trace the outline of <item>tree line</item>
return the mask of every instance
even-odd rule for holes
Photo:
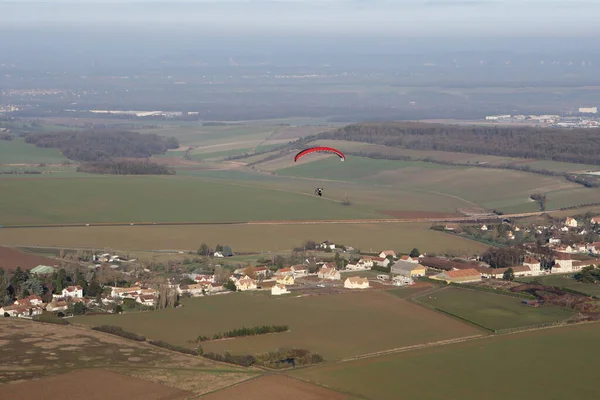
[[[175,175],[175,170],[166,166],[146,160],[120,160],[118,161],[102,161],[85,163],[77,167],[76,171],[80,172],[100,174],[129,175]]]
[[[286,325],[263,325],[250,328],[243,327],[241,328],[235,329],[222,333],[218,333],[214,334],[212,338],[202,335],[197,337],[197,342],[202,342],[212,340],[217,340],[225,338],[241,337],[248,336],[261,335],[271,333],[275,333],[288,331],[290,328]]]
[[[64,156],[72,160],[83,162],[110,161],[116,158],[146,158],[156,154],[164,154],[167,150],[179,147],[177,139],[172,137],[165,137],[154,134],[141,134],[136,132],[115,130],[104,130],[90,129],[92,130],[46,133],[33,133],[25,136],[25,142],[44,148],[55,148],[60,149]]]
[[[337,130],[322,133],[300,139],[298,143],[307,143],[320,139],[345,140],[418,150],[431,150],[536,159],[543,159],[564,162],[600,165],[600,136],[595,129],[570,129],[512,126],[471,126],[436,124],[413,122],[371,122],[348,125]]]
[[[276,351],[254,355],[247,354],[243,355],[234,355],[228,352],[222,354],[210,352],[211,353],[203,353],[202,356],[213,360],[248,367],[255,365],[260,365],[274,369],[279,369],[291,366],[303,366],[317,364],[324,361],[323,357],[317,353],[304,349],[281,349]]]

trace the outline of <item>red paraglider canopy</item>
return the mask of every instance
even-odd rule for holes
[[[345,160],[345,155],[340,151],[334,148],[328,147],[312,147],[314,148],[309,148],[301,151],[295,156],[294,160],[295,162],[305,155],[308,154],[315,152],[331,152],[339,156],[342,162],[343,161]]]

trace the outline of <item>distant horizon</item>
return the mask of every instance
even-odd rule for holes
[[[220,1],[210,0],[180,0],[173,2],[162,0],[130,0],[110,1],[88,0],[0,1],[0,23],[5,27],[39,28],[62,27],[91,27],[107,29],[119,27],[190,30],[209,35],[243,35],[304,36],[317,37],[321,35],[419,37],[476,37],[480,39],[498,37],[600,37],[600,25],[596,22],[600,12],[600,0],[577,1],[503,0],[434,0],[430,1],[350,0],[277,0],[273,1],[253,0]]]

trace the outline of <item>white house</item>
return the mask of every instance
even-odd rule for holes
[[[341,276],[340,272],[333,268],[323,267],[318,271],[318,278],[322,279],[333,280],[340,280]]]
[[[576,219],[569,217],[567,217],[565,221],[565,225],[569,227],[576,227],[578,226],[578,222]]]
[[[548,243],[551,245],[559,245],[561,243],[561,239],[559,238],[552,237],[548,239]]]
[[[372,258],[368,257],[363,257],[358,261],[358,265],[362,267],[364,269],[370,269],[373,267],[374,263]]]
[[[238,291],[256,290],[257,288],[256,282],[255,280],[248,277],[244,277],[236,282],[236,287]]]
[[[294,281],[295,283],[293,276],[287,275],[286,276],[282,276],[277,278],[276,280],[277,284],[286,285],[294,285]]]
[[[568,273],[573,271],[573,261],[569,255],[564,253],[556,253],[555,264],[552,268],[551,273]]]
[[[591,218],[590,222],[592,225],[596,224],[600,224],[600,217],[594,217],[592,218]]]
[[[364,289],[369,288],[369,282],[367,278],[357,277],[348,277],[344,282],[344,287],[350,289]]]
[[[300,264],[301,265],[295,265],[291,267],[293,276],[296,278],[301,277],[307,276],[308,274],[308,267],[304,265]]]
[[[195,284],[183,285],[179,290],[180,292],[184,292],[189,294],[192,296],[198,296],[202,295],[202,291],[205,285],[203,284],[197,283],[199,284]]]
[[[333,250],[337,247],[336,246],[335,244],[328,241],[325,241],[321,243],[319,247],[325,249],[329,249]]]
[[[151,307],[155,305],[156,303],[157,298],[155,296],[151,295],[140,295],[135,301],[139,303],[146,306],[150,306]]]
[[[480,229],[480,230],[485,231],[489,230],[488,229],[487,225],[482,225]]]
[[[386,257],[391,256],[394,258],[398,257],[397,256],[395,252],[396,251],[390,250],[385,250],[387,251],[382,251],[379,255],[380,258],[388,258]]]
[[[541,265],[540,261],[533,257],[529,256],[526,256],[524,260],[523,265],[529,267],[531,271],[532,275],[540,275],[542,271],[541,270]]]
[[[291,276],[293,276],[293,271],[291,267],[287,268],[283,268],[278,270],[275,274],[276,277]]]
[[[373,265],[376,265],[386,267],[390,264],[390,260],[387,258],[375,257],[372,259]]]
[[[417,258],[413,258],[407,255],[404,255],[399,259],[406,262],[414,263],[418,263],[419,261],[419,259]]]
[[[46,306],[46,310],[51,312],[60,311],[64,311],[68,309],[68,306],[66,302],[62,301],[54,301],[54,300]]]
[[[141,290],[142,290],[140,286],[135,286],[127,288],[115,287],[111,287],[111,297],[119,297],[121,298],[128,297],[127,294],[137,295],[141,294]]]
[[[279,284],[275,284],[271,289],[271,294],[274,295],[280,295],[290,293],[287,289],[285,285]]]
[[[69,286],[63,289],[62,292],[62,297],[68,298],[69,297],[78,298],[82,298],[83,296],[83,289],[82,287],[77,285],[78,286]]]

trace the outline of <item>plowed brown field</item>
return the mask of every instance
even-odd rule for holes
[[[176,400],[188,398],[192,393],[144,380],[105,370],[81,370],[30,381],[14,384],[8,384],[0,386],[0,399],[22,399],[51,398],[68,400],[75,399],[97,400],[116,399],[121,398],[131,400]]]
[[[21,252],[12,248],[4,247],[0,247],[0,268],[7,270],[13,270],[20,266],[22,270],[28,270],[40,265],[46,265],[51,266],[58,265],[60,261],[32,254],[30,254]]]

